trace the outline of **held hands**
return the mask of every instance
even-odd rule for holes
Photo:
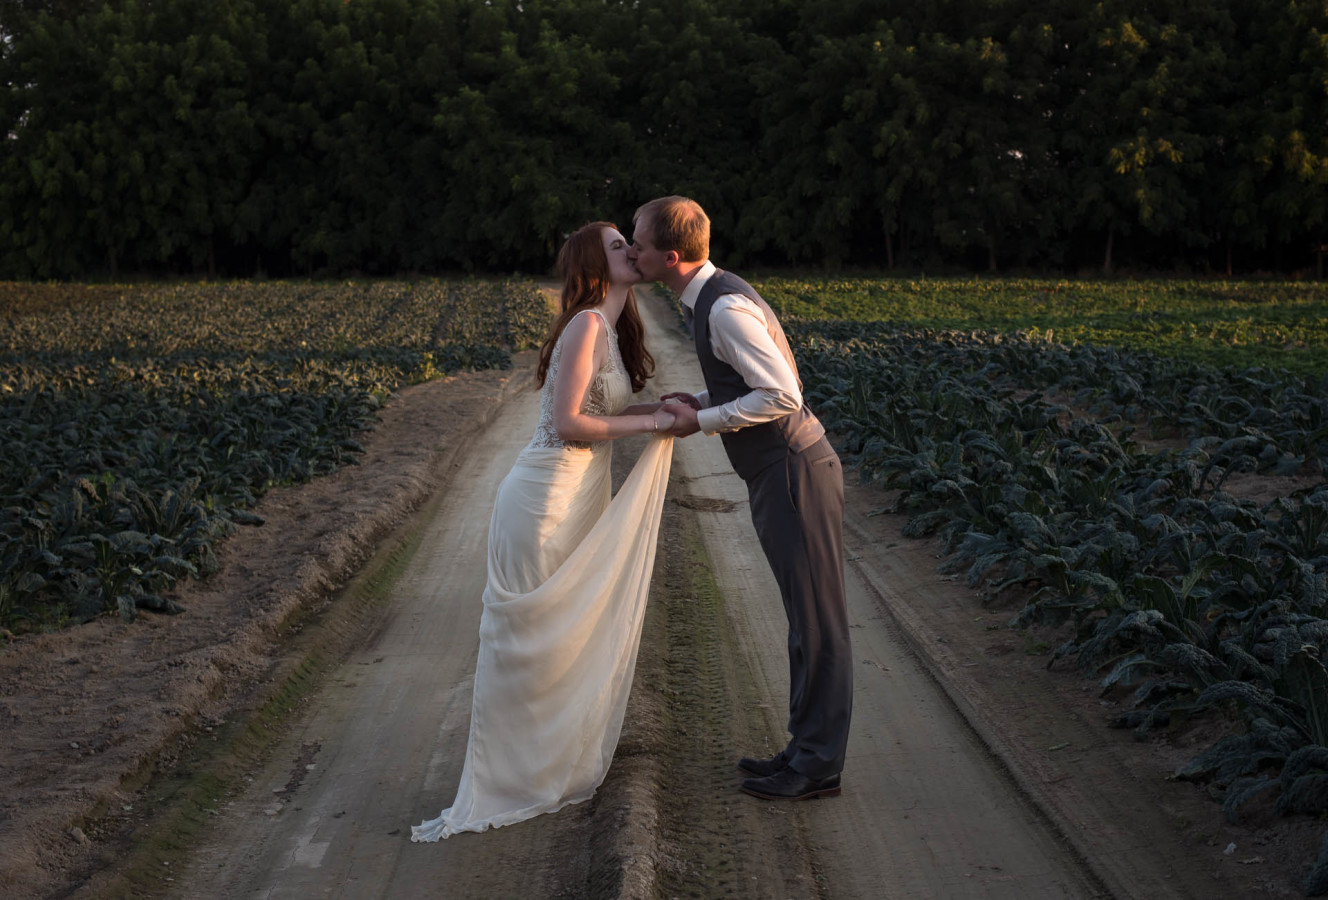
[[[700,404],[692,394],[672,393],[662,396],[663,403],[656,413],[667,415],[673,420],[667,425],[661,424],[661,430],[675,437],[686,437],[700,430],[696,412],[700,409]]]
[[[675,414],[662,403],[651,415],[653,422],[653,432],[662,434],[669,433],[676,420]]]

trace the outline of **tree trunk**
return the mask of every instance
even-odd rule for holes
[[[208,250],[208,274],[209,280],[216,280],[215,238],[210,238]]]
[[[996,252],[994,239],[988,241],[988,272],[994,274],[997,270]]]
[[[116,250],[112,242],[108,242],[107,247],[110,276],[113,281],[118,277],[118,263]]]
[[[894,218],[893,210],[887,210],[883,215],[883,223],[885,234],[885,246],[888,270],[893,270],[895,265],[892,227]]]
[[[1101,274],[1108,275],[1112,274],[1112,257],[1114,238],[1114,228],[1109,226],[1108,231],[1105,249],[1104,260]]]
[[[1233,262],[1232,241],[1229,235],[1226,242],[1226,274],[1228,278],[1232,277],[1233,271]]]

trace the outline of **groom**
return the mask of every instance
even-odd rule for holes
[[[818,420],[804,404],[796,365],[775,313],[749,284],[708,261],[710,221],[696,201],[676,196],[651,200],[635,212],[631,258],[645,281],[659,280],[680,295],[707,389],[702,395],[670,394],[663,398],[684,401],[671,407],[677,418],[671,434],[719,433],[732,466],[748,487],[753,524],[780,589],[789,624],[790,689],[789,745],[771,759],[742,758],[737,765],[751,776],[742,781],[742,790],[760,798],[797,800],[838,795],[850,720],[852,676],[842,557],[843,483],[841,465]]]

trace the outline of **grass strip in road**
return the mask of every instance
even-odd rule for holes
[[[719,896],[818,896],[821,882],[816,876],[806,820],[796,805],[772,805],[740,793],[737,756],[767,742],[782,744],[783,734],[771,736],[762,708],[771,703],[782,705],[786,698],[758,698],[732,628],[695,513],[670,501],[665,508],[655,582],[664,589],[653,596],[646,639],[657,643],[649,670],[638,664],[637,678],[645,679],[662,700],[662,736],[656,751],[659,757],[657,861],[658,895],[667,897],[704,898]]]

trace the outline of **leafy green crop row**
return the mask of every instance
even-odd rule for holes
[[[1071,625],[1050,663],[1070,657],[1101,678],[1104,690],[1132,690],[1132,707],[1113,724],[1144,733],[1206,709],[1233,706],[1243,711],[1246,727],[1192,760],[1177,776],[1213,783],[1233,821],[1252,797],[1273,791],[1279,813],[1328,813],[1328,437],[1328,295],[1318,286],[997,282],[799,282],[769,278],[759,289],[785,316],[808,398],[864,478],[896,493],[892,508],[909,515],[906,534],[944,539],[946,572],[962,572],[991,599],[1015,588],[1028,600],[1012,625]],[[1305,888],[1315,894],[1328,886],[1328,856],[1313,867]],[[1251,358],[1295,363],[1277,370],[1244,366]],[[1241,367],[1213,367],[1197,359],[1237,361]],[[1249,498],[1251,472],[1261,499]]]
[[[1328,285],[1319,282],[1103,281],[1070,281],[1043,279],[835,279],[803,280],[768,278],[756,283],[764,298],[782,315],[821,320],[877,321],[931,328],[1006,332],[1036,329],[1067,345],[1083,343],[1143,350],[1225,366],[1285,368],[1300,375],[1322,376],[1328,368]]]
[[[1277,790],[1279,812],[1328,813],[1328,551],[1328,486],[1322,478],[1328,453],[1328,383],[1282,383],[1270,372],[1223,373],[1192,364],[1092,347],[1069,348],[1026,336],[949,333],[856,323],[808,323],[790,328],[809,400],[866,478],[898,493],[894,508],[911,516],[904,533],[944,537],[948,572],[967,571],[969,584],[993,596],[1017,585],[1031,594],[1015,625],[1073,623],[1073,633],[1051,662],[1073,654],[1085,670],[1103,674],[1102,686],[1133,688],[1134,707],[1115,723],[1145,732],[1182,716],[1233,702],[1243,709],[1249,726],[1192,761],[1179,776],[1213,783],[1224,792],[1226,814],[1238,820],[1243,803],[1265,790]],[[1262,504],[1222,490],[1229,476],[1244,471],[1301,476],[1304,485]],[[1146,449],[1133,441],[1134,424],[1165,421],[1186,440],[1179,449]],[[1047,395],[1072,398],[1068,405],[1048,402]],[[1314,867],[1316,885],[1327,859]]]
[[[142,288],[1,284],[0,293],[0,625],[50,626],[116,609],[131,618],[137,608],[176,609],[165,593],[181,578],[216,570],[213,544],[239,524],[261,521],[247,509],[272,485],[299,482],[352,462],[363,449],[353,435],[371,426],[382,400],[398,387],[462,368],[507,367],[507,348],[527,348],[542,339],[549,320],[548,302],[532,283],[403,283],[186,285]]]

